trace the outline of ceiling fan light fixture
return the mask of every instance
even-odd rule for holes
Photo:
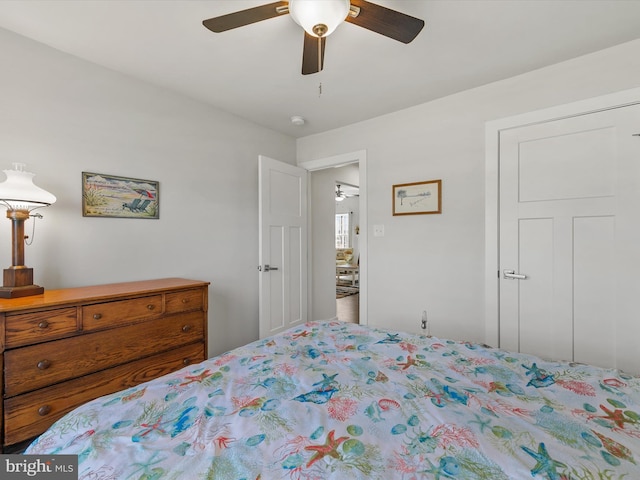
[[[294,21],[298,24],[310,35],[317,37],[326,37],[336,29],[339,24],[343,22],[349,13],[350,5],[350,0],[289,0],[289,12]]]

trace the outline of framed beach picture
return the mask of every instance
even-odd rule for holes
[[[393,215],[437,214],[441,214],[441,180],[430,180],[428,181],[410,183],[393,185],[392,189],[393,201]]]
[[[84,217],[108,217],[154,219],[159,219],[159,182],[155,181],[110,175],[87,172],[82,172],[82,212]]]

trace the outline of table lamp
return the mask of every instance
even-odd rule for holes
[[[51,205],[56,202],[56,196],[37,186],[33,183],[34,174],[24,170],[25,165],[20,163],[13,163],[13,170],[3,170],[7,177],[4,182],[0,183],[0,201],[7,209],[7,216],[12,222],[12,266],[3,270],[3,285],[0,289],[0,298],[14,298],[42,294],[45,288],[33,284],[33,269],[24,266],[24,248],[26,238],[24,234],[24,222],[32,216],[31,212],[35,209]]]

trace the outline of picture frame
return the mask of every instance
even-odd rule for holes
[[[440,214],[442,211],[442,179],[392,185],[392,212],[394,216],[405,215],[432,214]]]
[[[156,181],[89,172],[82,172],[82,213],[84,217],[98,217],[152,219],[159,219],[159,182]]]

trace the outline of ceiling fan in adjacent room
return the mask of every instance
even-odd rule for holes
[[[346,189],[342,189],[341,186],[345,186],[342,184],[337,184],[335,195],[335,201],[342,201],[347,198],[355,197],[359,197],[358,188],[350,185],[346,185]]]
[[[344,21],[354,24],[406,44],[411,42],[423,28],[425,21],[364,0],[290,0],[288,1],[279,1],[204,20],[203,25],[211,31],[218,33],[287,14],[291,14],[292,18],[305,30],[303,48],[302,75],[318,73],[323,67],[326,38],[339,25]]]

